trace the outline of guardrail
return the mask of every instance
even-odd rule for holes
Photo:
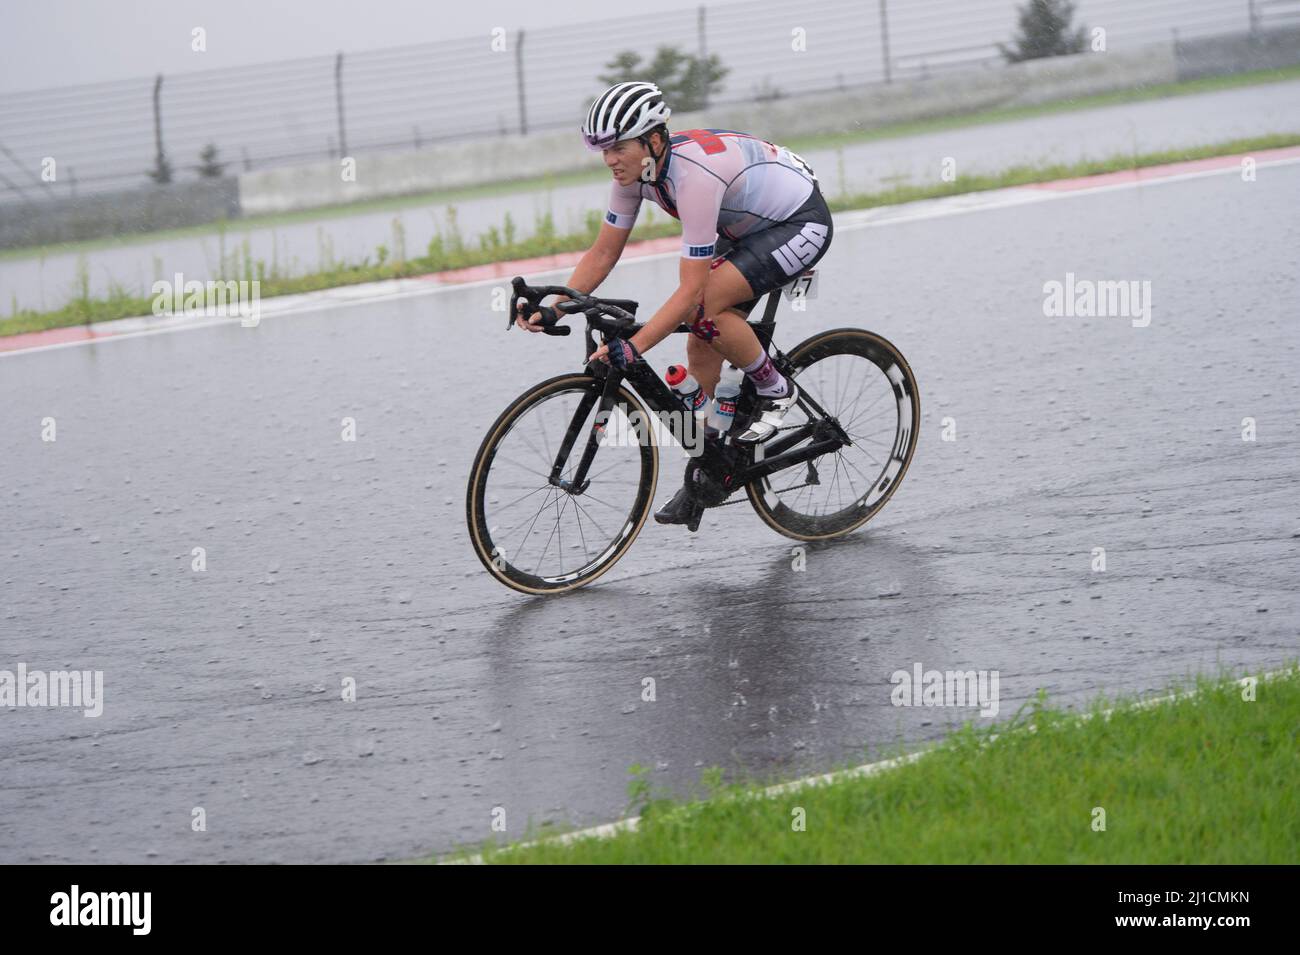
[[[729,71],[718,91],[695,90],[696,105],[771,102],[785,97],[883,84],[971,67],[995,68],[1001,61],[997,46],[1016,33],[1016,0],[825,0],[801,10],[785,0],[752,1],[531,31],[496,28],[491,34],[369,52],[297,59],[231,71],[203,71],[8,95],[0,104],[0,201],[39,201],[147,185],[161,158],[171,165],[174,182],[201,179],[199,153],[209,142],[219,148],[219,161],[206,169],[215,177],[367,152],[416,149],[441,142],[575,127],[587,103],[602,87],[600,63],[632,47],[650,57],[661,44],[695,56],[716,56]],[[1261,30],[1300,19],[1300,0],[1078,0],[1076,23],[1105,29],[1109,49],[1128,49],[1159,40]],[[574,48],[597,51],[575,69]]]

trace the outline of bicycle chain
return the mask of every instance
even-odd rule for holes
[[[809,486],[813,486],[815,482],[805,482],[804,484],[796,485],[787,488],[783,488],[776,492],[779,494]],[[748,498],[741,498],[741,499],[726,501],[720,504],[714,507],[729,506],[735,504],[746,503]]]

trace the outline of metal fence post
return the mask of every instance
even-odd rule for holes
[[[518,34],[516,45],[516,71],[520,129],[521,135],[527,135],[527,125],[524,80],[523,49],[525,37],[525,32],[522,28]]]
[[[702,3],[698,8],[697,28],[698,44],[698,64],[697,75],[699,87],[696,93],[700,109],[706,108],[708,104],[709,83],[707,73],[706,8]]]
[[[345,128],[342,79],[343,52],[339,51],[336,56],[335,75],[338,132],[340,147],[340,158],[348,156]]]
[[[160,92],[163,81],[162,73],[156,75],[153,93],[153,108],[156,150],[155,169],[161,177],[164,172],[165,168],[165,157],[162,138],[160,102]],[[160,185],[167,180],[161,178],[157,180]]]
[[[889,34],[887,16],[887,0],[880,0],[881,33],[884,80],[887,84],[892,82],[892,76],[889,46]]]
[[[1259,19],[1259,15],[1255,0],[1247,0],[1248,5],[1249,31],[1253,37],[1258,31]]]

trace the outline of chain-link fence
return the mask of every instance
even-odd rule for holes
[[[716,55],[728,71],[710,102],[735,103],[894,82],[955,69],[1002,68],[998,42],[1009,43],[1016,31],[1015,0],[825,0],[806,10],[793,9],[787,0],[754,1],[529,31],[501,28],[491,34],[361,53],[307,58],[253,67],[60,88],[12,96],[0,105],[0,199],[33,204],[41,199],[147,185],[162,153],[176,181],[201,176],[200,152],[211,143],[219,152],[206,171],[225,174],[370,151],[419,148],[440,141],[574,127],[603,83],[598,78],[617,53],[635,48],[648,63],[660,45],[698,56]],[[1300,0],[1078,0],[1075,23],[1106,30],[1107,49],[1120,50],[1160,40],[1266,30],[1276,24],[1300,23]]]

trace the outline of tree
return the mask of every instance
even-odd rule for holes
[[[649,81],[655,83],[662,91],[670,107],[675,111],[687,111],[700,109],[707,105],[710,97],[722,88],[721,80],[731,71],[723,66],[717,54],[711,54],[704,58],[682,53],[671,46],[659,46],[649,66],[643,66],[641,54],[633,50],[619,52],[605,67],[606,73],[598,77],[607,86],[633,81]]]
[[[206,178],[218,178],[222,175],[226,164],[217,161],[218,149],[215,144],[209,143],[200,152],[201,163],[197,168],[199,175]]]
[[[1072,0],[1028,0],[1018,11],[1018,35],[1013,38],[1013,48],[1000,43],[998,47],[1008,62],[1018,62],[1031,59],[1078,53],[1086,48],[1086,27],[1070,28],[1075,10]]]

